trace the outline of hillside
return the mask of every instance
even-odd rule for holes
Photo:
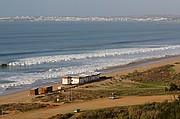
[[[179,99],[176,100],[172,102],[168,102],[166,101],[162,103],[149,103],[142,105],[133,106],[119,107],[114,107],[102,109],[86,111],[77,114],[73,113],[63,114],[59,114],[48,119],[68,119],[66,118],[73,119],[179,119],[180,117],[180,96]]]

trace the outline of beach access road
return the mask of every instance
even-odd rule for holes
[[[81,111],[97,109],[101,108],[105,108],[117,106],[124,106],[133,105],[137,105],[154,102],[162,102],[166,100],[171,101],[175,100],[173,95],[158,95],[156,96],[123,96],[116,99],[112,100],[108,98],[99,99],[88,101],[79,102],[75,103],[64,104],[60,106],[52,108],[41,109],[27,112],[19,113],[15,114],[11,114],[2,116],[0,116],[0,119],[45,119],[49,117],[54,116],[57,114],[72,113],[75,108],[77,108],[81,109]]]

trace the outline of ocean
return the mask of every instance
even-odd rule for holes
[[[60,82],[62,75],[77,75],[83,73],[93,73],[103,69],[110,67],[118,66],[149,59],[155,58],[159,58],[171,55],[180,55],[180,23],[160,22],[0,22],[0,91],[0,95],[27,89],[37,86],[48,85],[54,83]]]

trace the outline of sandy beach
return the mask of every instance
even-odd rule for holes
[[[119,70],[108,73],[106,73],[103,75],[109,76],[113,76],[118,75],[116,74],[122,75],[132,72],[136,70],[139,71],[143,71],[153,68],[163,66],[165,65],[179,63],[180,61],[180,56],[168,56],[170,57],[165,57],[157,59],[153,59],[144,61],[137,62],[130,64],[127,65],[114,67],[113,69],[126,68],[123,70]],[[127,68],[128,67],[130,68]]]
[[[149,102],[161,102],[165,100],[167,100],[172,101],[173,99],[172,95],[167,96],[165,95],[160,95],[158,96],[152,96],[141,97],[135,96],[133,99],[127,96],[122,97],[122,98],[117,100],[116,103],[111,104],[113,105],[103,105],[109,100],[105,99],[102,99],[102,102],[103,104],[98,103],[101,99],[97,100],[93,101],[81,102],[76,105],[80,105],[83,108],[84,102],[86,106],[87,105],[90,105],[85,107],[88,107],[83,109],[85,110],[88,110],[93,109],[102,108],[114,106],[123,106],[130,105],[143,104]],[[136,70],[139,71],[144,71],[153,68],[169,64],[174,64],[177,71],[180,71],[180,57],[176,57],[178,56],[174,57],[171,57],[171,59],[158,59],[153,63],[152,61],[150,64],[146,63],[146,65],[140,66],[135,67],[117,71],[112,72],[103,74],[101,74],[107,76],[111,76],[122,75],[127,74]],[[0,96],[0,104],[14,103],[25,102],[31,102],[31,99],[35,97],[36,96],[29,96],[29,91],[27,90],[25,91],[23,91],[11,94],[3,95]],[[52,113],[48,114],[47,111],[42,111],[43,109],[41,111],[41,117],[52,116],[55,114],[62,112],[63,113],[71,112],[71,108],[72,110],[76,104],[69,104],[67,105],[63,105],[63,107],[60,106],[60,107],[53,109],[54,111],[54,113]],[[36,116],[37,111],[33,111],[31,114],[31,110],[30,112],[27,112],[19,114],[13,117],[15,119],[16,117],[19,118],[26,116],[27,119],[33,117],[34,119],[37,115]],[[7,115],[9,116],[1,116],[0,118],[12,118],[12,115]],[[96,106],[97,104],[96,108],[90,106],[93,102]],[[54,87],[57,87],[57,85],[61,85],[56,83]],[[124,103],[120,103],[120,102],[122,99]],[[140,101],[135,101],[137,100],[142,100]],[[36,115],[31,115],[33,113]],[[29,118],[28,116],[29,114]],[[103,101],[104,100],[104,103]]]

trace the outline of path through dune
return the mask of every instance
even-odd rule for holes
[[[32,111],[27,112],[23,113],[8,115],[1,117],[0,118],[5,119],[38,119],[42,118],[43,119],[53,116],[57,114],[64,113],[69,113],[73,112],[74,108],[79,108],[83,111],[84,110],[89,110],[103,108],[111,107],[116,106],[120,106],[137,105],[142,104],[150,102],[161,102],[166,100],[171,101],[175,100],[174,99],[173,95],[161,95],[157,96],[127,96],[121,97],[118,99],[114,99],[114,100],[106,98],[102,99],[100,99],[89,101],[82,102],[70,104],[65,104],[61,106],[56,107],[47,109],[43,109]]]

